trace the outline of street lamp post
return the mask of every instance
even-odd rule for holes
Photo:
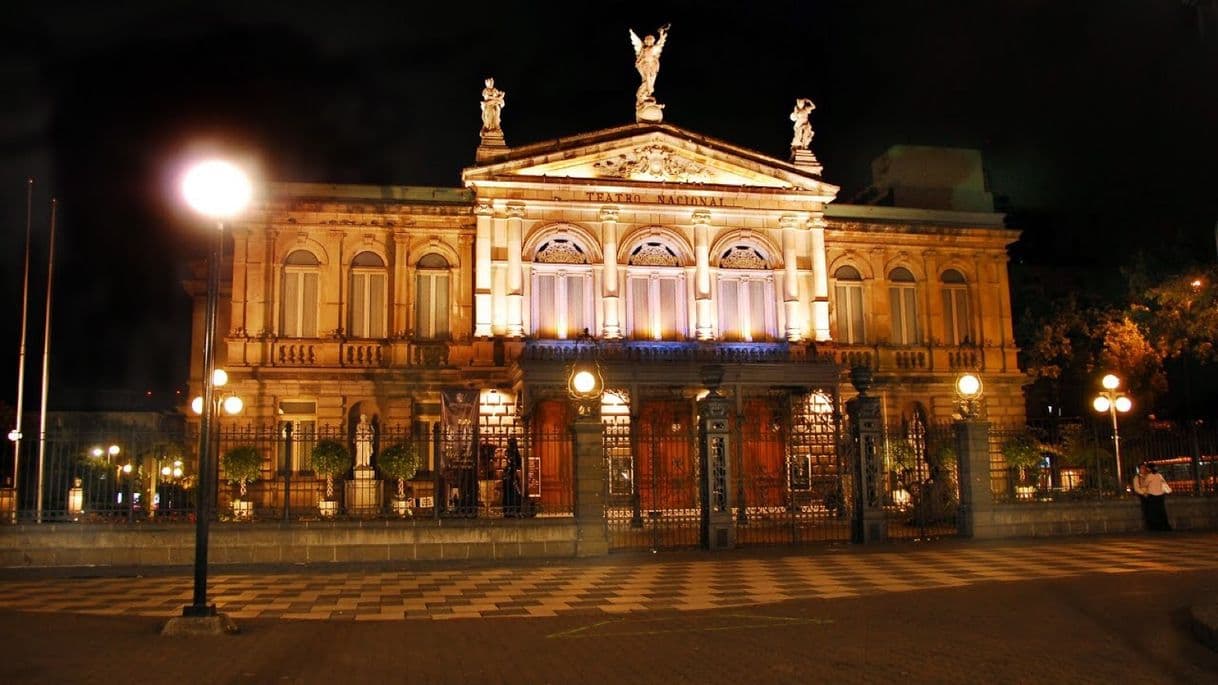
[[[209,527],[213,504],[210,500],[214,470],[212,466],[211,440],[216,414],[214,374],[215,368],[215,335],[219,288],[219,278],[224,222],[238,215],[244,210],[252,195],[251,181],[242,170],[230,162],[219,160],[209,160],[197,164],[189,169],[183,178],[181,188],[184,199],[192,209],[217,223],[212,235],[209,254],[203,344],[203,394],[200,402],[201,420],[199,448],[199,482],[196,513],[196,534],[193,599],[191,604],[183,608],[183,617],[216,617],[215,605],[207,603],[207,571]]]
[[[1106,412],[1110,415],[1113,433],[1116,477],[1119,492],[1122,485],[1122,471],[1119,430],[1117,416],[1118,412],[1123,413],[1129,412],[1132,407],[1131,399],[1118,391],[1121,381],[1119,377],[1113,374],[1107,374],[1102,379],[1101,383],[1104,389],[1097,394],[1092,403],[1095,410],[1100,413]]]

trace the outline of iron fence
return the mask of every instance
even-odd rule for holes
[[[954,425],[948,424],[929,424],[916,417],[886,427],[883,457],[883,503],[889,539],[924,539],[955,536],[958,532],[957,513],[960,497]]]
[[[1111,429],[1080,420],[1030,424],[1025,426],[990,426],[989,437],[991,490],[996,502],[1026,502],[1112,499],[1131,491],[1133,478],[1140,463],[1150,462],[1163,474],[1175,495],[1213,496],[1218,494],[1218,430],[1202,426],[1179,428],[1135,427],[1119,431],[1120,458],[1118,463],[1116,445]]]

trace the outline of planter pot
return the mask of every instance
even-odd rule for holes
[[[413,513],[410,506],[411,501],[408,499],[394,499],[392,503],[392,509],[395,515],[402,517],[410,516]]]
[[[322,517],[327,518],[333,518],[338,512],[338,502],[330,500],[321,500],[318,505],[319,511]]]
[[[253,510],[253,501],[234,500],[232,503],[232,511],[235,520],[242,521],[247,521],[252,520]]]

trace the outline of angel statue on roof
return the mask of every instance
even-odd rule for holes
[[[655,82],[659,69],[659,61],[670,27],[669,23],[658,29],[659,38],[649,35],[642,39],[630,28],[630,37],[636,56],[636,68],[640,75],[642,82],[636,94],[636,105],[640,106],[649,100],[653,100]]]

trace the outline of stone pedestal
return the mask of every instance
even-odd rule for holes
[[[881,449],[884,439],[884,431],[880,398],[864,395],[870,371],[867,380],[862,386],[859,381],[854,381],[861,394],[846,404],[851,418],[852,434],[857,452],[854,468],[854,487],[855,513],[852,528],[852,540],[857,543],[879,542],[887,538],[887,522],[883,507],[884,501],[883,462]]]
[[[809,149],[796,148],[792,148],[791,161],[795,166],[809,171],[815,174],[820,174],[823,168],[813,153]]]
[[[956,424],[956,447],[959,476],[960,502],[957,515],[959,532],[963,537],[982,538],[995,536],[991,523],[994,507],[993,495],[991,491],[988,422],[965,420]]]
[[[731,481],[731,436],[728,424],[728,400],[714,389],[699,403],[701,477],[700,490],[701,498],[702,547],[711,550],[731,550],[735,544],[735,528],[733,524],[732,507],[737,506],[740,521],[747,521],[744,502],[732,502]],[[722,377],[722,370],[718,370],[718,377]]]
[[[509,149],[505,141],[503,133],[501,129],[485,130],[481,132],[481,143],[476,151],[476,162],[483,162],[507,153]]]
[[[575,467],[575,503],[574,511],[577,528],[576,556],[583,557],[604,555],[608,553],[608,534],[605,518],[605,501],[604,497],[605,467],[603,452],[603,426],[598,413],[589,413],[576,419],[573,426]]]
[[[381,499],[383,488],[382,480],[375,478],[375,470],[370,466],[357,466],[354,470],[355,477],[345,483],[345,501],[347,514],[377,514],[381,509],[382,504]]]
[[[663,118],[663,105],[657,103],[654,98],[648,98],[642,102],[636,105],[636,122],[642,122],[661,123]]]

